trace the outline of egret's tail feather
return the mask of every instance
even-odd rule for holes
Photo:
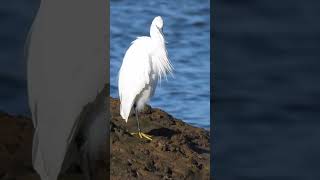
[[[134,100],[128,101],[123,101],[125,100],[121,101],[120,106],[120,114],[123,119],[127,122],[130,115],[131,110],[134,102]]]

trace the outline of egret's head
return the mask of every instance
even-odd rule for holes
[[[162,29],[163,27],[163,20],[161,16],[157,16],[157,18],[156,16],[152,22],[152,24],[156,26],[158,29]]]
[[[161,41],[164,41],[163,26],[163,20],[161,16],[158,16],[154,18],[150,27],[150,36],[155,39],[159,40],[159,37]]]

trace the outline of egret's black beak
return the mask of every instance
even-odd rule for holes
[[[162,36],[164,37],[163,33],[163,29],[158,27],[157,27]]]

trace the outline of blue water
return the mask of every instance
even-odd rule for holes
[[[0,4],[0,71],[0,110],[12,114],[30,115],[27,100],[26,66],[26,60],[23,55],[26,36],[39,3],[39,0],[31,0],[29,1],[17,0],[11,1],[1,1]]]
[[[138,0],[134,1],[111,0],[110,4],[111,10],[110,24],[111,28],[110,53],[111,58],[110,63],[111,69],[110,73],[111,79],[111,86],[110,88],[111,96],[118,97],[117,83],[118,72],[120,68],[124,54],[131,42],[138,36],[149,36],[149,31],[150,25],[154,17],[160,15],[164,20],[164,33],[167,43],[167,50],[172,63],[175,69],[174,74],[174,78],[169,76],[168,81],[162,81],[161,85],[157,87],[155,95],[151,100],[150,104],[154,107],[158,107],[183,120],[188,123],[198,126],[206,128],[210,127],[210,27],[210,13],[209,0],[189,0],[167,1],[163,0],[153,1]]]
[[[320,71],[320,26],[319,22],[320,14],[320,1],[294,1],[290,0],[278,1],[263,0],[257,1],[243,1],[227,0],[225,1],[217,1],[215,9],[217,10],[216,19],[216,70],[216,129],[215,133],[216,141],[213,148],[215,152],[216,179],[241,180],[314,180],[320,179],[319,163],[320,159],[320,130],[320,87],[319,83]]]

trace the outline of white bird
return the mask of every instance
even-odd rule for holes
[[[137,122],[139,134],[140,138],[144,137],[151,140],[151,137],[141,132],[138,117],[138,112],[142,110],[148,101],[154,94],[158,82],[162,77],[166,77],[168,73],[172,74],[173,68],[168,57],[163,30],[163,21],[161,17],[157,15],[152,22],[150,29],[150,37],[145,36],[139,37],[131,43],[131,45],[126,52],[119,72],[118,90],[121,104],[120,107],[120,113],[123,119],[127,122],[132,110],[134,110]]]
[[[26,46],[27,50],[27,76],[29,104],[33,123],[35,129],[33,138],[32,157],[33,166],[42,180],[56,180],[61,172],[65,171],[72,163],[80,162],[87,179],[94,179],[93,168],[95,161],[100,159],[100,153],[105,153],[108,124],[106,112],[106,94],[104,88],[107,83],[107,37],[107,19],[104,13],[91,14],[94,12],[106,12],[107,1],[86,1],[42,0],[40,7],[31,29]],[[80,6],[73,5],[81,2]]]

